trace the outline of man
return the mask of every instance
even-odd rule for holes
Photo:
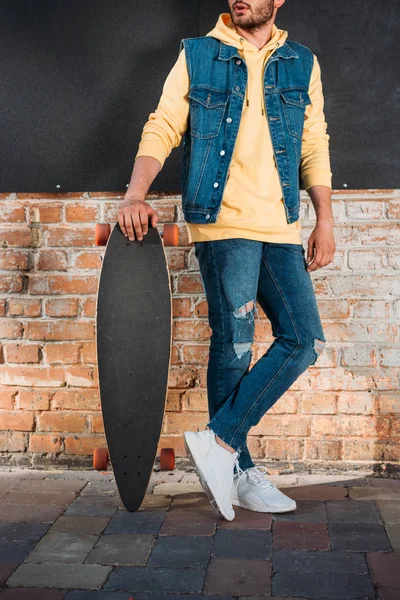
[[[274,23],[278,9],[286,0],[228,0],[229,12],[220,14],[216,27],[204,37],[183,39],[179,56],[166,80],[157,110],[151,114],[144,128],[130,184],[119,212],[120,229],[130,238],[141,240],[147,231],[149,217],[154,227],[159,216],[144,200],[150,186],[172,149],[183,142],[182,185],[182,208],[191,241],[194,245],[208,304],[209,323],[212,330],[207,377],[209,420],[206,431],[184,433],[186,450],[213,507],[227,520],[235,517],[233,505],[260,512],[282,512],[294,510],[297,505],[264,477],[262,468],[254,465],[246,444],[247,433],[305,370],[316,361],[326,342],[322,328],[310,273],[330,263],[335,251],[331,205],[331,173],[320,69],[317,58],[307,47],[288,39],[288,32],[277,28]],[[250,371],[257,300],[271,323],[274,341]],[[314,206],[317,222],[308,242],[307,261],[300,237],[299,171]]]

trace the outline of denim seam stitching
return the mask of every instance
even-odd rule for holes
[[[219,306],[221,315],[222,335],[225,341],[225,332],[223,311],[222,307],[221,294],[220,284],[219,280],[218,271],[216,267],[216,263],[215,259],[214,248],[212,241],[210,243],[210,248],[212,257],[212,261],[218,289]],[[223,364],[223,360],[225,355],[225,344],[221,344],[223,346],[219,365],[218,370],[219,374],[221,371],[221,365]],[[217,395],[219,398],[221,379],[222,378],[218,377],[217,388]]]
[[[243,424],[246,421],[247,417],[266,390],[269,388],[286,364],[292,357],[296,352],[300,346],[300,342],[297,330],[294,323],[293,319],[287,304],[284,296],[277,283],[269,266],[262,256],[262,261],[265,265],[270,275],[272,280],[280,295],[288,313],[294,329],[296,335],[297,341],[297,345],[280,368],[275,374],[256,399],[248,410],[242,421],[235,431],[230,441],[229,445],[232,445],[232,441]]]

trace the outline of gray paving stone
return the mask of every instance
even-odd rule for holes
[[[228,529],[219,529],[215,535],[214,543],[212,551],[213,556],[219,558],[232,558],[254,560],[265,560],[270,558],[271,554],[271,533],[266,531]]]
[[[368,566],[364,555],[348,552],[343,552],[339,551],[335,552],[329,551],[325,552],[317,551],[295,550],[282,550],[273,552],[273,568],[276,573],[284,572],[288,575],[293,572],[302,573],[327,574],[333,573],[340,574],[353,574],[364,575],[368,574]]]
[[[78,493],[86,486],[86,482],[81,480],[65,480],[43,479],[34,479],[30,478],[26,479],[22,478],[15,486],[13,489],[14,492],[19,491],[17,492],[25,491],[23,492],[58,493],[66,492],[73,493]]]
[[[76,494],[74,492],[52,493],[46,493],[22,491],[16,491],[12,490],[3,496],[0,500],[1,512],[6,504],[14,507],[21,506],[25,507],[27,506],[32,507],[36,506],[43,507],[41,506],[52,507],[66,507],[76,498]]]
[[[400,554],[400,523],[398,524],[392,524],[386,523],[385,526],[386,531],[390,541],[392,548],[394,552],[399,552]]]
[[[225,596],[205,595],[189,594],[191,595],[162,594],[150,593],[141,593],[135,594],[135,600],[233,600],[233,598]],[[246,600],[251,600],[250,598],[246,597]],[[264,597],[263,600],[267,600],[269,599]],[[290,600],[289,598],[284,600]]]
[[[206,568],[209,561],[212,545],[212,540],[211,536],[203,536],[199,537],[189,536],[163,536],[159,537],[147,563],[148,567],[168,567],[173,568],[179,567]]]
[[[262,595],[266,596],[271,594],[271,562],[264,560],[250,560],[218,558],[212,558],[208,568],[204,591],[205,594],[225,595]]]
[[[320,501],[298,499],[296,502],[297,507],[295,511],[286,513],[272,513],[272,517],[274,521],[292,521],[297,522],[301,521],[310,522],[326,522],[327,518],[324,502]]]
[[[54,562],[81,563],[90,551],[98,539],[97,535],[82,534],[74,533],[47,533],[37,545],[35,549],[30,553],[25,562]]]
[[[154,536],[145,534],[112,534],[108,535],[102,535],[99,539],[96,545],[86,558],[85,563],[89,563],[109,565],[144,566],[154,544]]]
[[[205,569],[178,569],[150,567],[121,567],[113,570],[104,586],[104,590],[129,590],[136,594],[141,591],[162,593],[163,592],[191,594],[201,592],[205,576]]]
[[[62,590],[45,588],[18,587],[16,588],[7,588],[1,591],[0,592],[0,596],[1,600],[63,600],[64,594]]]
[[[18,523],[10,522],[8,523],[0,523],[0,538],[9,541],[23,541],[27,542],[32,541],[32,542],[37,541],[49,530],[50,524],[34,523]]]
[[[23,586],[40,587],[49,587],[71,589],[81,588],[82,589],[100,589],[106,580],[112,568],[107,566],[84,564],[41,563],[22,563],[13,573],[7,581],[7,585],[13,587]]]
[[[14,541],[10,541],[0,540],[0,562],[14,562],[16,563],[23,562],[26,556],[32,551],[35,546],[35,542]]]
[[[81,496],[92,495],[118,495],[118,489],[115,481],[107,481],[101,480],[99,481],[89,481],[81,491]]]
[[[380,517],[374,502],[365,500],[344,500],[342,501],[328,501],[326,504],[326,508],[329,521],[334,521],[352,523],[380,523]]]
[[[75,532],[83,534],[101,534],[109,522],[110,518],[108,517],[74,516],[67,516],[61,515],[51,527],[49,531],[51,533],[73,533]]]
[[[380,488],[382,487],[352,487],[349,491],[349,496],[351,499],[368,500],[399,500],[399,489],[396,487]]]
[[[275,574],[272,579],[272,596],[280,595],[284,596],[291,595],[299,595],[304,596],[308,599],[338,599],[343,600],[347,599],[374,598],[374,591],[372,583],[368,575],[348,574],[325,573],[316,580],[316,573],[303,573],[292,571],[288,577],[288,571]]]
[[[117,511],[112,517],[104,533],[107,534],[123,533],[130,534],[136,533],[149,534],[157,534],[159,531],[166,514],[164,511],[146,511],[131,512]]]
[[[333,522],[329,524],[329,529],[331,538],[332,550],[344,550],[358,552],[372,552],[376,551],[381,552],[390,551],[391,547],[385,531],[382,525],[374,523],[349,523]]]
[[[239,600],[305,600],[307,599],[296,597],[290,597],[284,596],[286,597],[278,596],[248,596],[242,596],[237,599]]]
[[[381,500],[375,501],[380,514],[385,523],[394,524],[400,524],[400,499],[394,500]]]
[[[89,590],[76,590],[68,592],[64,597],[64,600],[131,600],[133,595],[129,592],[113,592]],[[137,600],[137,597],[134,599]]]
[[[68,508],[64,514],[67,516],[111,516],[117,509],[120,502],[119,497],[112,497],[106,496],[102,497],[94,496],[86,496],[88,497],[79,496]]]
[[[5,505],[1,507],[1,522],[18,522],[41,523],[53,522],[60,514],[64,512],[64,507],[58,506],[30,506],[28,511],[26,506],[17,506]]]

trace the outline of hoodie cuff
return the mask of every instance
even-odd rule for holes
[[[135,157],[135,159],[140,156],[147,156],[152,157],[158,160],[161,165],[161,170],[163,167],[165,162],[168,155],[165,150],[163,146],[154,141],[144,140],[140,143],[138,151]]]
[[[313,169],[310,173],[306,174],[302,174],[303,182],[306,190],[313,186],[319,185],[323,185],[332,188],[332,175],[331,171],[323,169]]]

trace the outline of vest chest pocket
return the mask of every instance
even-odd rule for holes
[[[194,88],[189,91],[188,96],[190,100],[190,117],[191,135],[198,138],[205,139],[215,137],[219,134],[220,129],[229,98],[229,92],[216,91],[206,88]]]
[[[301,138],[303,130],[305,109],[307,105],[311,104],[310,96],[306,90],[298,89],[292,89],[280,92],[283,110],[285,117],[289,133],[294,137]]]

